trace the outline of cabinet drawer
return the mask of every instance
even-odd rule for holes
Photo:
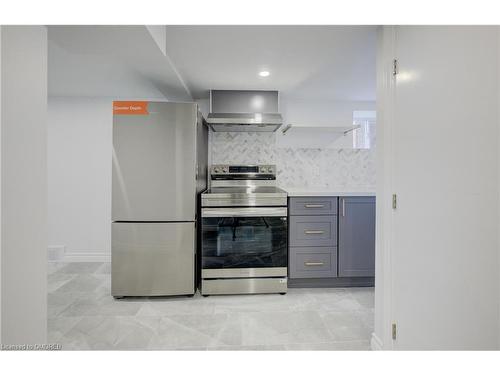
[[[337,277],[337,247],[294,247],[290,248],[289,269],[291,278],[312,278]]]
[[[337,215],[337,209],[338,201],[337,197],[290,197],[290,215]]]
[[[289,234],[290,238],[289,245],[292,246],[337,246],[337,216],[291,216],[290,221]]]

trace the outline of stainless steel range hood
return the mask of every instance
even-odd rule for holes
[[[210,113],[208,116],[207,121],[213,131],[220,132],[275,132],[283,123],[282,117],[279,111],[279,95],[277,91],[249,91],[227,90],[212,90],[210,93]]]
[[[282,124],[282,116],[278,113],[231,113],[209,113],[207,120],[213,131],[222,132],[222,131],[241,132],[275,132]]]

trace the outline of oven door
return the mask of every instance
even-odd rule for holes
[[[244,207],[240,208],[202,208],[202,270],[217,269],[228,269],[260,268],[287,267],[287,238],[288,234],[287,213],[287,207]]]

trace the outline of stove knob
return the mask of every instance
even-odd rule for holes
[[[228,171],[227,167],[223,167],[222,171],[223,173],[227,173]]]
[[[260,169],[260,173],[266,173],[267,172],[266,167],[261,167]]]
[[[220,171],[221,170],[217,167],[214,168],[214,173],[218,174]]]
[[[273,172],[273,171],[272,167],[269,167],[268,169],[268,173],[272,174]]]

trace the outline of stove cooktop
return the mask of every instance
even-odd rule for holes
[[[206,191],[203,195],[224,194],[224,195],[229,194],[233,195],[234,194],[268,194],[287,195],[287,192],[277,187],[273,186],[247,186],[249,187],[242,186],[237,187],[213,187]]]

